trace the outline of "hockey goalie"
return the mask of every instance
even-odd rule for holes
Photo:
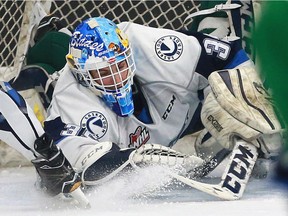
[[[127,169],[131,169],[151,164],[158,164],[183,167],[185,173],[170,173],[175,178],[204,192],[226,199],[237,199],[241,197],[257,159],[269,159],[278,155],[282,142],[281,127],[276,116],[268,93],[248,56],[242,48],[240,40],[229,41],[198,32],[159,29],[128,22],[116,24],[110,20],[102,17],[95,17],[82,21],[73,32],[69,42],[69,47],[64,68],[59,72],[60,76],[53,91],[52,101],[47,111],[48,116],[43,128],[23,98],[6,82],[1,82],[0,127],[0,139],[4,141],[20,152],[33,163],[41,179],[40,186],[50,194],[68,193],[80,198],[85,206],[89,204],[80,190],[81,186],[92,186],[113,178]],[[217,185],[202,184],[195,179],[204,176],[215,168],[211,162],[218,164],[230,154],[231,159],[222,177],[222,181]],[[196,149],[195,155],[189,155],[170,149],[182,136],[197,134],[196,141],[190,144]],[[258,170],[264,169],[259,162]]]

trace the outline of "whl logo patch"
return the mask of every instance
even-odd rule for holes
[[[183,51],[183,44],[181,40],[177,37],[172,35],[170,35],[162,37],[156,41],[155,47],[155,51],[158,57],[163,60],[166,61],[174,61],[178,59],[181,55]]]
[[[140,126],[138,126],[135,131],[135,132],[130,134],[129,137],[130,138],[129,147],[135,147],[137,148],[146,143],[150,139],[150,135],[145,126],[142,130],[142,127]]]

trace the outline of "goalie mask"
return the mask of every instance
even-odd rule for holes
[[[118,115],[123,117],[131,115],[134,111],[134,107],[132,97],[132,91],[133,77],[135,70],[135,65],[130,46],[126,35],[111,21],[105,18],[98,17],[96,18],[90,18],[81,23],[75,30],[70,41],[69,48],[69,53],[66,58],[73,74],[80,84],[90,89],[97,95],[102,98],[105,103],[109,107]]]

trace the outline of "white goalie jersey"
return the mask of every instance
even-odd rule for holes
[[[54,90],[54,96],[49,111],[49,116],[45,123],[45,129],[53,138],[63,150],[68,159],[72,162],[77,160],[77,153],[81,154],[85,147],[96,142],[112,141],[122,148],[129,147],[138,147],[146,143],[155,143],[171,147],[183,134],[192,129],[201,127],[200,112],[206,89],[208,85],[207,78],[211,72],[225,68],[231,68],[250,61],[244,51],[235,43],[224,42],[203,34],[189,35],[172,30],[147,27],[140,25],[126,22],[118,25],[128,36],[133,51],[136,67],[133,99],[135,104],[135,114],[129,117],[120,117],[110,110],[102,100],[88,89],[80,85],[73,76],[66,64]]]

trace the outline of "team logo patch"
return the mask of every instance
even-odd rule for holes
[[[183,44],[181,40],[178,37],[171,35],[167,36],[165,36],[158,39],[155,45],[155,51],[158,57],[163,60],[166,61],[174,61],[178,59],[181,55],[183,51]]]
[[[145,126],[142,130],[142,127],[140,126],[138,126],[135,131],[136,132],[132,133],[129,135],[130,141],[129,147],[137,147],[135,148],[139,147],[144,144],[147,143],[147,142],[150,138],[149,132],[147,130]]]
[[[103,137],[106,133],[108,129],[108,122],[105,116],[101,113],[96,111],[92,111],[92,112],[87,113],[82,119],[80,123],[81,128],[85,129],[96,136],[96,139],[99,139]]]

